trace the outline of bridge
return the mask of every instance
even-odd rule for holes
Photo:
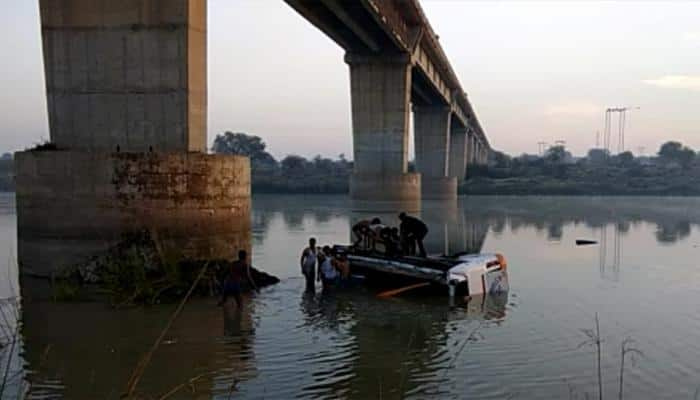
[[[173,250],[197,257],[229,258],[232,242],[238,248],[250,248],[250,168],[247,158],[207,154],[207,0],[39,0],[51,147],[16,153],[18,248],[24,267],[40,275],[49,275],[48,264],[68,265],[86,253],[94,253],[117,241],[123,233],[141,229],[167,233]],[[354,170],[350,185],[353,199],[415,201],[425,198],[456,199],[457,181],[463,179],[468,164],[485,163],[489,144],[472,107],[417,0],[285,0],[294,9],[345,49],[351,82]],[[413,106],[417,173],[408,173],[409,121]],[[81,248],[70,247],[81,242]]]
[[[284,0],[295,10],[327,35],[346,51],[345,60],[350,69],[354,159],[354,175],[351,180],[351,196],[362,199],[370,198],[411,199],[422,194],[422,198],[452,199],[457,196],[457,182],[464,180],[467,164],[485,163],[489,144],[471,104],[417,0]],[[413,106],[416,165],[420,177],[408,173],[408,130],[411,107]]]

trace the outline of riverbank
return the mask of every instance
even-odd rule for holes
[[[556,179],[549,177],[540,176],[538,177],[524,177],[497,179],[482,177],[473,178],[461,184],[458,193],[468,195],[516,195],[557,196],[562,195],[577,196],[700,196],[700,179],[678,179],[674,177],[659,177],[637,178],[625,180],[616,179],[579,181]]]
[[[513,176],[512,171],[505,171],[495,168],[478,170],[459,186],[459,195],[502,195],[539,196],[558,195],[581,196],[700,196],[700,174],[693,169],[671,168],[664,169],[648,167],[630,171],[617,168],[605,168],[578,170],[573,166],[569,166],[555,174],[519,175]],[[332,194],[336,195],[349,194],[349,174],[332,174],[324,175],[320,172],[309,176],[286,176],[280,173],[254,174],[252,178],[252,194]],[[4,167],[0,169],[0,192],[15,192],[13,169],[6,165],[12,162],[5,160]]]

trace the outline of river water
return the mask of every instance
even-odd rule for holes
[[[700,384],[700,268],[700,199],[676,198],[498,197],[462,197],[455,206],[425,202],[420,213],[430,226],[429,252],[483,251],[504,253],[508,261],[511,289],[508,295],[450,308],[444,296],[377,299],[370,290],[361,288],[330,294],[305,295],[299,273],[298,256],[309,235],[317,237],[321,243],[347,243],[352,220],[375,214],[395,224],[396,214],[370,205],[357,206],[343,196],[256,196],[253,201],[253,265],[282,278],[282,282],[246,299],[246,311],[241,314],[215,307],[216,299],[194,299],[188,304],[149,363],[137,389],[146,398],[158,398],[190,380],[194,381],[168,398],[227,399],[350,398],[357,399],[490,398],[495,399],[598,398],[596,349],[589,337],[597,314],[600,326],[602,387],[606,398],[618,397],[622,341],[629,339],[629,348],[637,350],[625,354],[624,397],[631,399],[693,399]],[[9,388],[32,399],[90,399],[119,398],[138,360],[155,340],[175,306],[167,305],[114,311],[101,304],[27,301],[22,303],[20,336],[10,361]],[[8,266],[0,288],[2,298],[10,297],[16,287],[14,198],[0,194],[0,265]],[[597,245],[576,246],[575,239],[596,239]],[[5,346],[0,362],[6,366],[9,350]]]

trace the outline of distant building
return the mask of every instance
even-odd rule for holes
[[[9,160],[13,159],[13,154],[11,153],[5,152],[7,153],[2,154],[2,156],[0,156],[0,160]]]

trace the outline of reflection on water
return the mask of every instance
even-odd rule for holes
[[[49,398],[57,394],[66,399],[119,398],[138,360],[145,354],[161,331],[174,308],[169,306],[115,311],[98,304],[61,304],[34,301],[24,303],[23,323],[24,355],[27,366],[32,398]],[[140,391],[156,397],[193,378],[203,375],[196,383],[196,387],[207,392],[213,387],[228,388],[236,382],[252,378],[256,373],[252,329],[255,310],[242,314],[215,307],[215,302],[199,300],[189,304],[172,327],[146,371],[139,386]]]
[[[154,356],[138,388],[141,392],[155,398],[197,376],[194,386],[170,398],[256,399],[261,398],[416,398],[568,398],[571,389],[578,398],[597,395],[595,358],[590,348],[578,347],[587,338],[580,330],[592,328],[594,313],[599,313],[603,338],[603,379],[607,397],[616,397],[620,342],[632,336],[646,357],[625,368],[625,393],[628,398],[692,398],[700,371],[700,346],[694,338],[700,327],[700,272],[695,261],[700,250],[700,200],[689,199],[473,197],[454,204],[424,202],[419,213],[431,229],[426,245],[431,253],[499,251],[508,258],[511,292],[505,296],[468,299],[451,309],[443,296],[378,299],[364,288],[332,293],[304,294],[298,263],[300,251],[310,236],[318,236],[320,243],[348,243],[353,221],[377,215],[390,224],[398,224],[397,208],[383,204],[355,204],[341,196],[263,196],[254,198],[252,243],[254,265],[282,277],[282,283],[248,299],[243,314],[232,307],[216,308],[216,299],[197,299],[189,303]],[[118,398],[135,364],[157,337],[175,305],[114,311],[102,305],[25,301],[23,305],[22,358],[30,398]],[[0,198],[0,235],[15,230],[6,206],[11,200]],[[575,246],[575,239],[596,239],[598,245]]]

